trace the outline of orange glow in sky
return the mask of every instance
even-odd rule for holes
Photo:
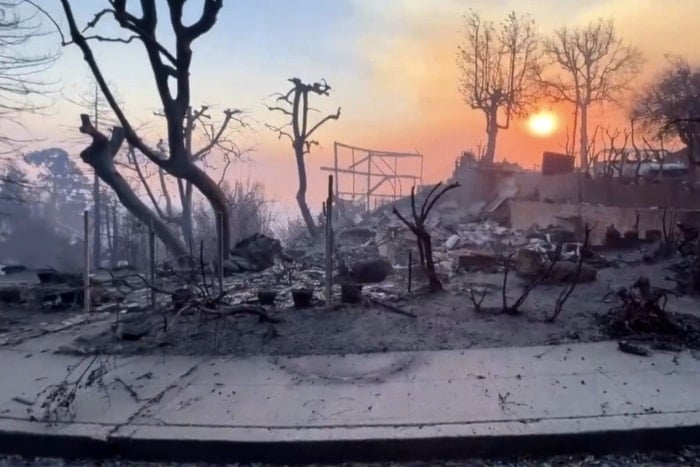
[[[528,120],[528,129],[534,136],[541,137],[546,137],[552,135],[556,130],[558,126],[558,120],[556,115],[551,112],[542,111],[531,115]]]
[[[223,6],[216,25],[195,43],[191,73],[193,108],[208,105],[213,118],[221,118],[224,108],[244,109],[253,127],[231,135],[240,148],[250,148],[249,161],[232,167],[225,176],[228,182],[249,177],[266,185],[267,194],[296,213],[295,198],[298,185],[293,147],[264,124],[285,125],[285,117],[267,110],[273,94],[289,90],[287,79],[296,76],[308,83],[324,79],[332,86],[331,95],[312,99],[310,106],[320,111],[309,114],[313,123],[342,107],[342,118],[325,123],[313,136],[319,143],[306,158],[308,178],[308,203],[316,213],[327,196],[324,167],[334,165],[334,141],[381,151],[418,152],[424,155],[423,183],[434,183],[450,176],[456,160],[464,149],[477,151],[487,143],[486,126],[483,113],[467,106],[460,92],[460,73],[456,63],[457,46],[463,41],[463,15],[471,6],[486,19],[500,22],[511,10],[532,15],[543,38],[551,35],[557,27],[583,25],[601,18],[613,18],[620,38],[640,49],[646,60],[642,71],[630,84],[633,92],[646,84],[666,63],[668,53],[700,65],[700,30],[696,25],[700,12],[699,0],[593,0],[586,2],[571,0],[471,0],[334,0],[266,1],[267,9],[254,0],[240,0]],[[94,42],[93,49],[104,74],[123,101],[125,112],[144,140],[153,146],[166,133],[152,117],[162,106],[142,45]],[[566,103],[546,104],[542,99],[534,116],[512,121],[509,129],[498,132],[496,159],[517,162],[526,169],[536,169],[544,151],[564,151],[574,133],[573,107]],[[59,99],[50,112],[23,116],[24,133],[9,134],[16,139],[36,141],[36,149],[60,145],[76,157],[90,140],[78,132],[80,109],[65,99]],[[60,59],[45,78],[46,82],[60,82],[66,95],[73,99],[85,87],[90,73],[77,46],[62,47]],[[592,105],[588,115],[589,136],[598,126],[613,130],[626,127],[631,94],[626,94],[617,105]],[[75,11],[83,25],[93,19],[99,2],[75,1]],[[60,2],[46,2],[46,10],[66,29]],[[57,36],[44,36],[36,46],[38,51],[58,46]],[[217,179],[224,164],[213,154],[211,174]]]

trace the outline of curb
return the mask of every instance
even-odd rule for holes
[[[139,461],[184,462],[205,462],[214,463],[233,462],[287,464],[355,462],[370,462],[450,460],[484,457],[504,458],[526,456],[546,456],[576,453],[604,454],[619,451],[668,450],[700,442],[700,426],[682,426],[684,427],[650,428],[580,433],[494,436],[471,436],[395,439],[337,440],[323,441],[263,441],[257,442],[168,439],[138,439],[121,436],[101,439],[85,436],[42,434],[6,431],[0,433],[0,453],[30,457],[50,457],[92,459],[118,458]]]

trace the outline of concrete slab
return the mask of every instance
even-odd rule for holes
[[[700,362],[688,356],[675,364],[672,355],[661,354],[649,359],[619,353],[609,342],[556,348],[495,349],[346,356],[265,359],[261,358],[236,361],[214,361],[197,369],[193,383],[172,398],[164,398],[152,414],[161,423],[176,425],[183,419],[190,426],[241,426],[254,428],[341,427],[376,425],[421,425],[530,419],[565,416],[582,418],[632,413],[692,411],[700,407],[687,388],[700,384]]]
[[[505,445],[531,451],[542,446],[558,447],[584,442],[598,445],[649,436],[675,441],[700,434],[700,400],[694,392],[700,384],[700,362],[689,353],[673,354],[658,353],[646,358],[619,353],[614,342],[563,346],[285,358],[259,357],[243,359],[172,357],[149,357],[117,358],[104,377],[104,388],[84,388],[77,397],[75,417],[48,428],[43,423],[30,423],[25,407],[11,407],[13,393],[40,391],[40,385],[65,377],[65,365],[79,358],[36,354],[23,366],[21,352],[0,351],[0,362],[25,373],[2,391],[0,407],[12,409],[0,415],[0,447],[5,446],[5,435],[62,439],[102,441],[122,454],[183,460],[329,460],[381,458],[388,446],[413,456],[441,452],[482,453],[488,447],[501,455]],[[297,457],[285,457],[278,453],[283,448]],[[47,380],[36,381],[37,375],[45,375]]]

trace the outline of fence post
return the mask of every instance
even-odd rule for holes
[[[223,261],[224,263],[224,256],[223,219],[223,212],[217,212],[217,255],[218,259],[217,264],[218,265],[217,270],[219,290],[222,295],[224,292],[224,286],[223,282],[224,268]]]
[[[84,259],[83,282],[83,304],[85,313],[89,313],[90,309],[90,252],[89,211],[85,209],[83,218],[84,236]]]
[[[412,250],[409,250],[408,255],[408,273],[407,290],[410,294],[411,291],[412,285],[412,265],[413,267],[412,260]]]
[[[150,298],[151,307],[151,311],[155,311],[157,306],[156,299],[155,283],[156,279],[156,272],[155,249],[155,235],[153,221],[151,218],[149,225],[148,237],[149,255],[149,273],[151,285]]]
[[[332,217],[333,209],[333,175],[329,175],[328,180],[328,197],[326,203],[326,276],[325,299],[327,308],[331,306],[332,296],[333,268],[333,236]]]

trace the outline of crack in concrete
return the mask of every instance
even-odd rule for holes
[[[185,389],[191,385],[191,381],[182,382],[185,379],[192,375],[201,364],[203,360],[200,360],[192,366],[180,376],[176,378],[176,382],[169,385],[154,396],[143,400],[143,404],[131,415],[128,418],[125,422],[114,425],[112,429],[106,434],[106,439],[109,440],[120,430],[131,425],[133,421],[141,417],[154,418],[143,414],[144,412],[158,404],[169,391],[177,388],[181,391]]]

